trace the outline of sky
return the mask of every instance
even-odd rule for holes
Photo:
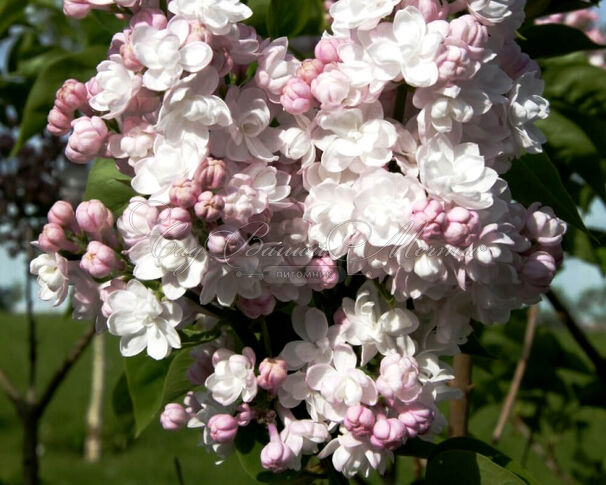
[[[597,268],[576,258],[567,257],[564,261],[563,268],[554,280],[553,286],[562,290],[570,299],[574,300],[579,297],[582,292],[589,288],[604,285],[605,281]],[[0,287],[5,287],[17,283],[22,285],[24,281],[25,265],[23,256],[14,259],[9,257],[4,249],[0,247]],[[596,199],[583,219],[587,226],[596,229],[606,230],[606,208],[601,201]],[[48,311],[53,309],[51,304],[35,298],[35,311]],[[603,1],[600,7],[601,24],[606,24],[606,1]],[[24,302],[20,302],[15,309],[19,312],[24,310]],[[66,307],[64,303],[60,308],[54,310],[62,310]],[[33,291],[37,292],[37,287],[34,283]]]

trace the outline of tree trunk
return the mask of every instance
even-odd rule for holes
[[[454,399],[450,402],[449,437],[462,437],[467,435],[468,428],[469,408],[469,396],[472,389],[472,363],[471,356],[467,354],[461,353],[454,356],[454,368],[455,378],[452,385],[461,390],[463,396],[459,399]]]
[[[39,465],[37,449],[38,449],[38,416],[36,410],[32,408],[27,404],[22,416],[24,433],[22,450],[23,452],[22,462],[23,468],[23,477],[25,485],[38,485],[39,481]]]
[[[91,390],[90,401],[86,421],[86,429],[87,429],[84,447],[84,457],[86,461],[91,462],[99,461],[101,453],[102,404],[103,400],[104,376],[104,366],[105,362],[104,349],[104,334],[101,333],[95,336],[92,343],[93,347]]]

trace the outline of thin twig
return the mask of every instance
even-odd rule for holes
[[[472,369],[472,363],[470,354],[461,353],[454,356],[454,368],[455,378],[452,385],[461,390],[463,396],[459,399],[453,399],[450,404],[449,427],[449,433],[450,437],[460,437],[467,436],[470,400],[470,394],[473,388],[471,379]]]
[[[551,289],[545,294],[555,310],[566,326],[577,343],[592,362],[596,370],[596,372],[604,387],[606,387],[606,361],[598,352],[585,335],[571,314],[555,293]]]
[[[571,485],[575,483],[575,482],[559,465],[556,460],[552,450],[546,450],[538,441],[534,440],[531,445],[532,449],[538,457],[542,459],[547,467],[563,482]],[[523,422],[521,418],[517,417],[514,420],[514,428],[527,440],[531,437],[532,432],[528,426]]]
[[[497,443],[501,436],[505,425],[510,414],[522,381],[530,354],[534,338],[537,320],[538,311],[538,307],[535,305],[528,309],[527,316],[527,324],[524,339],[522,353],[516,367],[514,375],[507,395],[505,400],[496,426],[492,438],[493,443]]]
[[[0,387],[15,406],[19,407],[22,402],[22,398],[19,392],[12,382],[0,368]]]
[[[85,350],[95,334],[95,327],[93,323],[89,328],[76,343],[67,356],[60,368],[57,369],[46,388],[42,394],[40,399],[37,404],[37,411],[41,416],[58,388],[66,376],[69,371]]]

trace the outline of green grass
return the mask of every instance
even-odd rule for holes
[[[236,485],[254,483],[244,474],[235,456],[220,466],[214,466],[212,457],[196,445],[200,434],[193,429],[171,433],[163,431],[157,420],[136,440],[130,441],[116,420],[111,407],[111,393],[123,368],[116,338],[106,334],[106,364],[102,460],[94,464],[86,463],[82,457],[85,417],[89,396],[91,361],[90,348],[75,366],[60,388],[42,420],[40,431],[41,476],[44,483],[61,484],[178,484],[173,460],[178,457],[182,467],[185,484],[223,482]],[[570,419],[556,414],[545,419],[551,426],[543,426],[536,435],[536,440],[542,444],[551,443],[558,463],[578,483],[606,483],[606,457],[604,439],[606,432],[606,412],[604,408],[584,406],[574,416],[589,425],[582,429],[570,427],[558,431],[558,419]],[[38,383],[43,385],[85,329],[84,324],[57,316],[39,315],[39,368]],[[474,369],[475,393],[481,400],[475,399],[469,431],[474,436],[489,443],[508,383],[507,377],[496,382],[493,368],[485,361]],[[26,382],[26,321],[21,315],[0,314],[0,366],[18,386]],[[4,395],[0,395],[0,484],[21,484],[21,427],[15,412]],[[526,440],[508,423],[498,448],[519,462],[523,458]],[[543,459],[531,450],[525,465],[541,484],[558,484],[563,482],[545,463]],[[567,385],[588,386],[586,373],[558,369],[557,373]],[[412,483],[412,458],[399,458],[397,484]],[[544,331],[554,333],[563,347],[587,364],[575,344],[565,331]],[[520,350],[519,344],[499,347],[508,354],[499,357],[499,361],[515,362]],[[530,361],[528,378],[530,385],[542,377],[537,362]],[[504,333],[502,329],[489,329],[481,340],[490,349],[491,340]],[[591,335],[596,346],[606,355],[606,334]],[[566,404],[551,395],[548,408],[558,409]],[[524,414],[526,404],[518,402],[514,412]],[[527,389],[521,394],[526,398],[533,392]],[[549,352],[543,348],[537,347],[537,352]],[[370,483],[381,483],[376,476]],[[505,372],[514,372],[510,364]]]

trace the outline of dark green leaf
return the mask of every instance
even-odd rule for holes
[[[125,372],[129,391],[132,402],[135,421],[135,436],[138,437],[141,433],[150,423],[162,406],[162,398],[165,380],[168,373],[171,362],[174,357],[174,354],[165,359],[158,361],[154,360],[145,354],[140,354],[133,357],[125,358],[124,361]]]
[[[578,51],[582,51],[600,49],[605,47],[593,42],[582,30],[562,24],[543,24],[541,25],[532,25],[521,32],[524,39],[519,39],[518,42],[523,51],[533,58],[549,57],[560,56]]]
[[[193,362],[189,350],[183,350],[176,353],[170,364],[164,383],[161,402],[160,406],[164,406],[166,403],[174,401],[187,393],[193,387],[191,383],[187,378],[187,370]]]
[[[430,481],[430,467],[433,461],[433,469],[436,479],[441,480],[446,467],[453,465],[453,474],[462,473],[461,478],[467,470],[469,481],[462,481],[461,483],[479,484],[524,483],[528,485],[538,485],[537,481],[523,468],[517,463],[496,449],[481,441],[471,438],[451,438],[439,444],[428,459],[427,477],[429,483],[447,483],[440,481],[434,482]],[[461,460],[461,465],[456,465],[450,460],[456,457]],[[514,481],[497,482],[497,477]],[[449,483],[459,483],[455,478]],[[448,453],[454,453],[447,457]]]
[[[459,346],[461,352],[474,356],[482,357],[492,359],[496,358],[493,354],[489,353],[481,344],[475,332],[473,332],[467,337],[467,341],[463,344]]]
[[[544,205],[552,207],[558,216],[582,230],[587,231],[580,217],[574,202],[563,185],[557,170],[547,155],[543,153],[536,155],[524,155],[518,160],[513,160],[511,170],[503,176],[508,182],[513,198],[523,204],[528,205],[539,200]]]
[[[439,453],[427,463],[426,478],[425,483],[429,485],[450,485],[454,484],[477,485],[523,485],[525,482],[513,473],[499,466],[485,456],[470,451],[458,450],[450,450]]]
[[[396,454],[403,456],[411,456],[423,458],[429,458],[436,448],[436,445],[430,442],[418,438],[408,439],[404,445],[397,449]]]
[[[3,0],[0,4],[0,37],[4,37],[6,32],[9,27],[20,22],[25,17],[24,13],[27,2],[23,0]]]
[[[133,406],[129,391],[126,375],[122,373],[115,385],[112,394],[112,405],[114,414],[116,418],[117,428],[129,438],[134,437],[135,423]]]
[[[96,199],[101,201],[113,212],[116,217],[120,215],[129,202],[130,198],[136,195],[135,191],[130,187],[130,177],[122,174],[116,169],[114,160],[110,159],[96,159],[89,172],[86,188],[83,199],[86,200]]]
[[[14,156],[27,141],[31,137],[42,131],[46,125],[47,115],[53,104],[56,91],[68,77],[84,81],[88,80],[95,71],[95,67],[101,59],[105,57],[107,48],[103,46],[92,46],[80,52],[66,54],[51,61],[41,70],[28,96],[24,110],[22,121],[17,141],[11,155]]]
[[[570,173],[576,173],[582,177],[602,199],[606,201],[606,182],[605,171],[603,166],[606,161],[587,131],[572,120],[553,108],[548,118],[537,123],[537,126],[546,134],[548,142],[544,148],[553,162],[562,170],[563,166]],[[598,127],[602,121],[592,118],[588,122],[593,121]],[[604,138],[603,132],[593,135],[597,138]],[[603,143],[600,139],[599,143]]]
[[[254,14],[244,22],[254,27],[258,34],[263,37],[268,37],[267,26],[267,15],[270,3],[270,0],[249,0],[245,3],[250,7]]]
[[[311,11],[311,0],[271,0],[267,11],[266,22],[269,35],[273,38],[284,37],[294,37],[304,29],[309,19]]]

